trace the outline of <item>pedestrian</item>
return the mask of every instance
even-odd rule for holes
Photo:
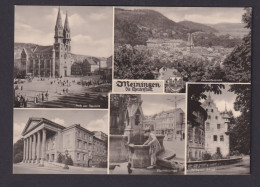
[[[47,92],[45,94],[46,99],[48,102],[48,97],[49,93],[48,95],[48,89]]]

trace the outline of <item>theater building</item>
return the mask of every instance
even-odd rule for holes
[[[79,124],[75,124],[68,127],[65,127],[49,120],[44,118],[37,118],[31,117],[28,121],[22,133],[24,144],[23,158],[23,162],[28,163],[34,163],[39,164],[43,166],[45,161],[50,162],[57,162],[58,157],[59,153],[65,155],[65,152],[67,152],[73,161],[73,164],[79,166],[87,166],[98,165],[102,162],[107,162],[107,148],[106,141],[95,137],[95,133],[88,130],[84,128]]]

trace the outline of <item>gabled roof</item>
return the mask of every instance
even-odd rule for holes
[[[37,46],[34,50],[34,54],[52,54],[53,46]]]
[[[23,131],[22,132],[23,137],[25,135],[29,132],[31,131],[43,123],[46,123],[53,126],[57,128],[64,129],[65,129],[65,127],[54,122],[44,118],[33,117],[29,118],[29,119]]]
[[[33,49],[31,48],[23,48],[23,50],[26,54],[28,56],[32,54],[33,54]]]
[[[99,61],[96,59],[87,57],[84,61],[85,64],[86,62],[91,65],[98,65]]]

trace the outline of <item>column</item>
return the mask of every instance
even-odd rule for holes
[[[34,164],[36,160],[36,134],[33,134],[33,138],[32,151],[32,160]]]
[[[35,59],[33,59],[32,63],[33,61],[33,78],[35,75]]]
[[[41,155],[41,166],[44,166],[44,162],[46,153],[45,154],[46,148],[46,129],[43,129],[42,132],[42,144],[41,149],[42,147],[41,152],[42,150]]]
[[[36,145],[37,149],[37,162],[35,163],[40,163],[40,157],[41,159],[40,152],[40,147],[41,143],[40,145],[41,141],[40,138],[41,140],[40,131],[38,131],[37,134],[37,147]]]
[[[26,162],[29,163],[29,138],[26,138]]]
[[[55,58],[53,58],[52,61],[52,70],[53,72],[52,73],[54,79],[55,77]]]
[[[32,160],[32,138],[30,135],[29,140],[29,164]]]
[[[40,77],[40,62],[41,62],[39,57],[38,62],[38,69],[39,67],[38,72],[38,77]]]
[[[51,75],[49,75],[51,79],[52,71],[52,67],[51,63],[52,61],[50,59],[50,64],[49,73]]]
[[[44,59],[44,78],[46,74],[46,59]]]
[[[23,140],[24,145],[23,152],[23,162],[27,161],[26,160],[26,139]]]

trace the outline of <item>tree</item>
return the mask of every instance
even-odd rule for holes
[[[251,85],[243,85],[235,84],[231,86],[229,90],[230,92],[234,92],[237,96],[234,105],[234,109],[241,112],[241,115],[239,116],[235,119],[235,123],[230,130],[231,136],[230,134],[231,140],[231,151],[237,151],[240,153],[246,154],[250,154],[250,121],[251,117],[250,113],[251,101]]]
[[[150,57],[148,55],[148,51],[144,50],[138,50],[135,48],[129,45],[126,45],[119,47],[115,50],[114,69],[114,74],[115,78],[124,79],[154,79],[154,76],[152,72],[151,61]]]
[[[13,149],[13,163],[18,163],[22,161],[23,159],[23,147],[24,145],[22,137],[21,139],[20,139],[14,144]]]
[[[234,82],[250,82],[251,80],[251,31],[252,23],[251,25],[252,16],[252,12],[251,8],[245,8],[246,12],[242,17],[242,21],[247,25],[244,27],[250,29],[249,34],[243,38],[243,42],[241,44],[234,48],[234,49],[231,53],[225,60],[223,64],[224,65],[225,75],[224,77],[225,81]]]
[[[221,89],[223,89],[226,87],[222,84],[189,84],[188,87],[188,116],[187,118],[190,123],[194,126],[198,126],[200,125],[196,120],[197,118],[194,114],[194,112],[197,112],[201,107],[201,100],[207,98],[206,92],[212,92],[215,94],[220,94],[222,93]],[[204,111],[204,112],[207,116],[206,111]]]

